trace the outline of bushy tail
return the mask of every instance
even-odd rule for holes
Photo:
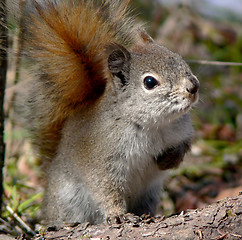
[[[98,99],[105,91],[106,84],[109,80],[106,51],[107,46],[116,43],[121,44],[127,47],[134,42],[134,35],[135,27],[132,20],[127,13],[127,8],[129,0],[120,1],[108,0],[44,0],[40,1],[34,0],[30,0],[27,5],[28,16],[26,22],[26,38],[25,45],[27,55],[36,63],[33,71],[35,78],[32,82],[28,98],[25,100],[29,110],[27,116],[34,140],[34,142],[39,146],[41,153],[50,156],[54,154],[60,137],[60,130],[67,116],[77,109],[92,103]]]
[[[40,4],[33,0],[33,5],[37,14],[30,15],[28,27],[29,35],[27,42],[30,56],[37,61],[41,74],[44,74],[45,81],[52,82],[55,86],[55,91],[62,100],[58,104],[58,108],[65,109],[60,103],[67,105],[66,100],[68,103],[68,110],[72,104],[74,106],[94,100],[104,91],[107,79],[104,73],[107,67],[105,53],[105,48],[112,43],[121,43],[127,45],[132,41],[132,27],[128,21],[130,20],[126,15],[126,8],[129,1],[103,1],[97,6],[96,2],[92,0],[86,1],[62,0],[64,1],[50,0],[45,0]]]

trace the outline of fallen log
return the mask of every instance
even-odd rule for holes
[[[87,223],[76,225],[65,226],[58,229],[54,227],[48,229],[43,233],[35,236],[34,239],[38,240],[42,239],[46,240],[53,239],[61,240],[80,239],[91,239],[95,240],[102,239],[147,239],[178,240],[176,239],[188,240],[217,239],[215,240],[223,239],[230,240],[242,239],[242,193],[238,196],[225,199],[201,209],[191,210],[167,218],[159,217],[154,218],[147,216],[141,218],[128,214],[124,223],[108,225],[90,225]]]

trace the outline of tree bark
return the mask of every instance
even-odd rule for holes
[[[124,223],[112,225],[97,225],[89,226],[88,223],[75,226],[66,226],[59,229],[53,228],[47,229],[44,234],[36,236],[34,239],[54,239],[58,240],[77,239],[141,239],[153,240],[155,239],[170,240],[201,240],[222,239],[231,240],[242,239],[242,195],[240,195],[235,197],[226,199],[202,209],[190,210],[184,213],[164,219],[163,217],[138,219],[131,215],[129,216]]]
[[[6,11],[6,7],[5,9],[6,4],[5,0],[1,0],[0,5],[0,213],[2,209],[3,182],[3,170],[5,153],[4,132],[4,111],[3,107],[4,103],[4,94],[6,82],[7,64],[7,28]]]

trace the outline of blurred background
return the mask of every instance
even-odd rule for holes
[[[195,75],[199,78],[201,86],[200,91],[200,100],[191,112],[196,133],[191,151],[178,169],[169,172],[159,208],[159,213],[169,215],[183,211],[205,206],[220,199],[237,195],[242,191],[242,0],[134,0],[131,5],[135,8],[133,12],[144,25],[148,32],[159,43],[182,55],[191,67]],[[6,123],[5,138],[7,145],[5,176],[5,204],[21,217],[21,219],[34,228],[38,220],[43,189],[43,181],[38,161],[33,155],[29,141],[25,140],[26,133],[15,125],[11,119],[12,110],[10,101],[13,97],[10,90],[6,95]],[[26,63],[13,56],[13,52],[21,52],[21,37],[18,23],[9,19],[9,56],[8,87],[12,86],[17,81],[26,78]],[[22,231],[10,212],[6,210],[3,216],[6,221],[11,222],[13,233]],[[5,231],[6,227],[2,226],[0,230]],[[21,10],[19,18],[21,23]]]

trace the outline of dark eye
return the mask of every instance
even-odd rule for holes
[[[144,79],[144,85],[146,89],[150,90],[154,88],[159,85],[159,83],[154,77],[150,76],[146,76]]]

